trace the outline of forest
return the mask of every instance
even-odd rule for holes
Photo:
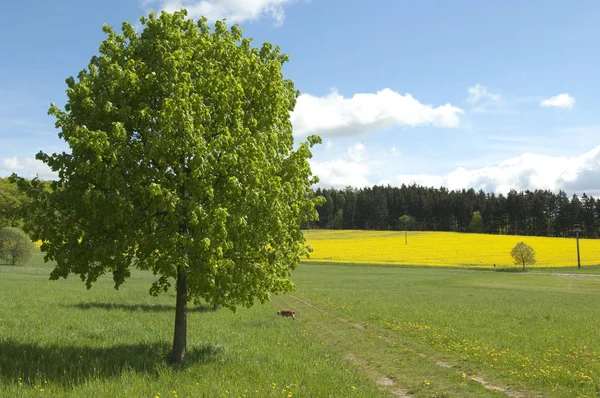
[[[468,232],[496,234],[527,235],[561,237],[574,236],[576,225],[580,226],[580,237],[597,238],[600,232],[600,200],[586,194],[570,196],[562,190],[557,193],[547,190],[521,191],[512,190],[505,195],[472,190],[452,190],[414,185],[405,185],[394,187],[388,185],[362,188],[328,189],[317,188],[314,194],[323,196],[327,201],[318,208],[319,220],[305,226],[311,228],[380,230],[414,230]]]

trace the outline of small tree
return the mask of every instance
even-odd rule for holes
[[[413,230],[417,229],[417,223],[413,216],[408,215],[404,215],[400,217],[398,221],[399,225],[399,229],[402,230]]]
[[[532,265],[536,263],[535,254],[535,250],[524,242],[520,242],[515,245],[511,252],[511,256],[513,257],[515,265],[522,265],[524,271],[525,269],[525,265],[528,264]]]
[[[480,212],[478,211],[474,211],[476,212],[473,212],[471,220],[469,224],[468,229],[469,232],[478,233],[484,233],[485,231],[485,225],[483,221],[483,219]]]
[[[17,262],[22,263],[27,261],[31,258],[34,249],[34,245],[28,235],[20,229],[12,227],[0,228],[0,259],[7,261],[12,265],[16,265]]]
[[[332,229],[342,229],[343,227],[343,217],[344,217],[342,209],[339,209],[336,214],[332,221],[331,225]]]
[[[407,245],[407,231],[410,227],[412,230],[412,227],[415,222],[414,218],[412,216],[408,215],[404,215],[400,217],[399,218],[399,225],[400,229],[404,229],[405,235],[405,245]]]

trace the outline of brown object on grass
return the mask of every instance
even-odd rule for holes
[[[278,312],[277,310],[277,315],[291,317],[294,321],[295,319],[295,312],[290,310],[279,310]]]

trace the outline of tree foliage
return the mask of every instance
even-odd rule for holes
[[[398,228],[401,230],[417,230],[418,228],[418,224],[414,218],[414,217],[411,216],[406,214],[401,216],[400,216],[398,220]]]
[[[275,294],[293,290],[290,273],[310,250],[298,225],[306,219],[316,219],[315,203],[320,202],[309,188],[316,180],[309,167],[310,148],[321,139],[314,135],[295,149],[290,118],[298,94],[291,80],[283,78],[281,67],[289,58],[268,42],[255,49],[237,25],[228,29],[223,21],[217,21],[212,31],[203,19],[195,23],[184,10],[141,18],[143,30],[140,34],[129,23],[123,23],[121,35],[106,25],[103,29],[107,36],[85,70],[66,80],[68,101],[63,111],[53,104],[49,112],[56,117],[59,136],[70,146],[70,152],[50,155],[41,152],[36,156],[60,176],[46,192],[37,180],[29,181],[12,176],[34,201],[28,209],[33,238],[42,240],[46,260],[57,261],[50,279],[66,278],[71,273],[79,275],[89,288],[103,273],[111,272],[117,289],[130,275],[131,267],[152,271],[157,277],[150,290],[152,294],[168,291],[175,279],[177,294],[175,338],[185,327],[185,305],[189,300],[202,299],[234,310],[238,306],[251,306],[256,300],[263,302]],[[172,361],[182,361],[186,350],[174,342]]]
[[[4,227],[0,229],[0,260],[6,261],[12,265],[26,262],[32,257],[35,246],[27,234],[20,229],[15,227]]]
[[[0,178],[0,228],[5,226],[14,227],[18,227],[22,226],[22,222],[20,218],[20,214],[19,210],[22,203],[26,200],[24,195],[20,193],[15,184],[11,184],[7,178]]]
[[[480,212],[478,211],[474,211],[476,212],[473,212],[471,220],[468,227],[468,231],[470,232],[477,233],[481,233],[485,232],[485,226]]]
[[[524,271],[526,265],[532,265],[536,263],[535,254],[535,250],[531,246],[526,244],[526,243],[521,241],[515,245],[515,246],[511,251],[511,255],[516,265],[522,265]]]

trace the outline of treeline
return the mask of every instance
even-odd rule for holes
[[[573,236],[574,225],[579,224],[581,231],[580,236],[597,238],[600,233],[600,200],[584,194],[579,197],[575,194],[570,197],[563,191],[556,193],[546,190],[541,190],[518,192],[512,189],[507,195],[488,193],[471,189],[451,191],[444,188],[432,188],[415,185],[402,185],[401,187],[379,186],[357,189],[348,187],[342,190],[318,188],[314,194],[323,196],[327,201],[318,208],[319,220],[304,227],[315,228],[380,230],[401,229],[437,231],[444,231],[546,236]]]

